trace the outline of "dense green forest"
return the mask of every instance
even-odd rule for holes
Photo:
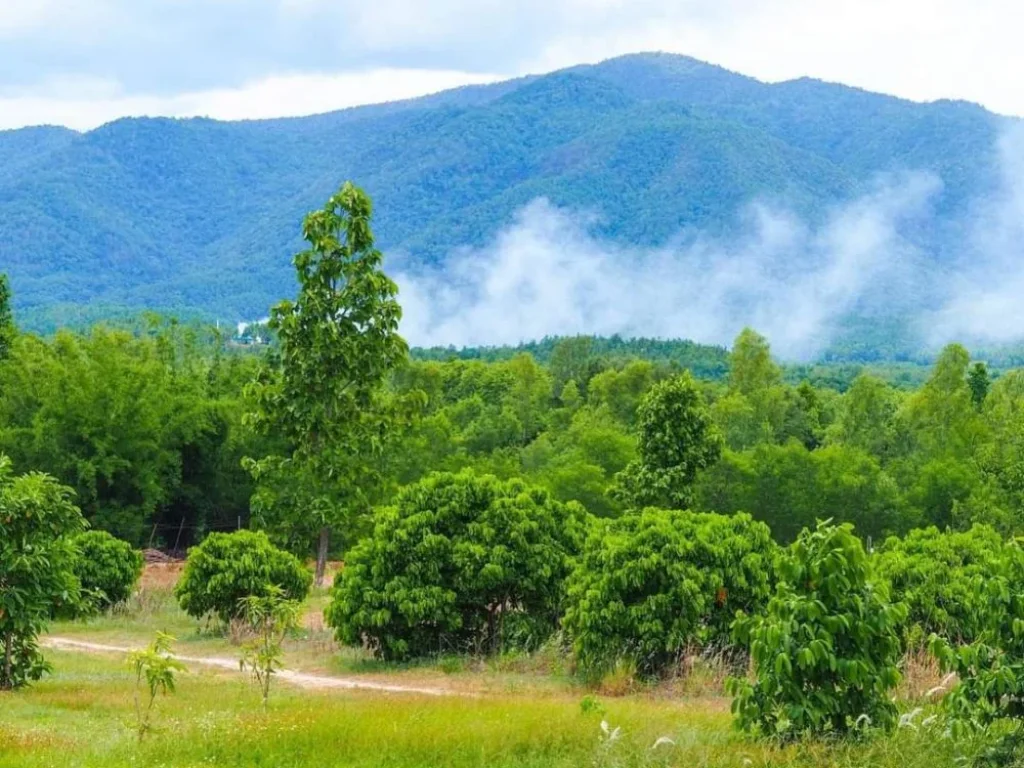
[[[626,509],[612,492],[618,474],[638,458],[637,408],[656,385],[690,370],[724,443],[719,457],[695,478],[693,509],[726,513],[743,511],[768,524],[777,540],[787,541],[824,514],[855,523],[858,534],[876,539],[928,525],[965,529],[981,521],[1009,534],[1022,530],[1024,370],[1006,369],[992,375],[960,346],[947,346],[931,366],[865,368],[834,364],[783,368],[772,360],[766,339],[746,330],[728,350],[685,343],[579,337],[546,340],[516,350],[418,351],[390,375],[386,389],[392,399],[423,393],[415,415],[400,427],[380,461],[384,480],[373,504],[387,502],[400,488],[436,471],[470,470],[503,478],[521,478],[545,488],[559,501],[578,501],[595,516],[616,517]],[[93,525],[136,543],[184,548],[210,531],[247,526],[254,484],[241,459],[269,452],[273,441],[244,426],[245,390],[273,348],[235,345],[209,327],[150,317],[127,328],[95,327],[83,334],[65,330],[47,338],[23,331],[14,335],[0,370],[0,448],[20,470],[45,470],[75,490],[77,502]],[[342,531],[336,553],[352,542],[360,525],[354,519],[352,531]],[[304,555],[312,553],[312,539],[284,542]]]
[[[358,178],[380,204],[375,221],[387,254],[405,253],[411,263],[435,263],[460,247],[486,244],[530,201],[545,197],[558,207],[599,214],[594,235],[619,243],[661,246],[683,232],[721,233],[736,230],[743,206],[762,198],[814,223],[835,206],[871,189],[878,173],[913,171],[932,173],[944,182],[936,204],[941,220],[926,228],[928,258],[911,282],[887,290],[882,309],[919,309],[927,294],[927,275],[956,255],[955,223],[977,197],[989,191],[997,172],[996,142],[1011,121],[964,102],[920,104],[808,79],[769,85],[683,56],[643,54],[492,85],[459,89],[420,99],[297,119],[233,122],[205,120],[123,119],[84,134],[52,127],[0,132],[0,262],[15,281],[23,327],[40,331],[130,315],[144,308],[228,323],[263,317],[272,303],[295,287],[287,256],[300,248],[299,218],[331,192],[338,178]],[[915,343],[883,329],[842,341],[845,358],[895,347],[899,355],[913,354]]]

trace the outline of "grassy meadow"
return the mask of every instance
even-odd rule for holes
[[[855,744],[812,743],[782,748],[749,740],[734,731],[719,673],[701,666],[674,682],[645,688],[614,677],[592,690],[575,681],[558,652],[547,650],[531,656],[508,656],[485,662],[450,657],[419,665],[383,665],[355,650],[337,648],[318,620],[327,596],[322,591],[309,597],[302,635],[289,642],[286,664],[291,669],[372,681],[439,687],[451,692],[448,696],[309,689],[277,681],[265,713],[256,690],[245,675],[193,663],[179,678],[176,694],[157,699],[153,731],[140,742],[134,731],[134,683],[122,654],[48,650],[54,673],[26,690],[0,694],[0,767],[261,766],[308,768],[316,766],[599,766],[886,766],[910,768],[956,764],[951,743],[929,731],[902,728],[892,737],[869,737]],[[228,630],[202,627],[176,609],[170,591],[175,573],[149,567],[142,587],[129,604],[107,615],[81,622],[58,622],[51,627],[51,636],[115,645],[142,646],[159,629],[177,636],[176,652],[186,656],[238,657],[237,641]]]

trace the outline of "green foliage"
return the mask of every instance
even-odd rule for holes
[[[265,495],[256,495],[256,511],[260,519],[313,517],[319,534],[316,580],[322,582],[330,531],[370,505],[374,488],[382,482],[373,458],[379,455],[394,415],[381,404],[381,389],[392,369],[406,358],[407,346],[397,332],[401,314],[396,285],[381,271],[382,254],[375,247],[370,225],[372,202],[363,191],[348,182],[319,210],[308,214],[303,222],[303,235],[311,246],[293,259],[300,287],[297,302],[284,301],[273,307],[268,325],[277,338],[276,359],[248,388],[254,407],[248,421],[261,433],[272,435],[288,446],[284,452],[247,465],[259,483],[287,483],[289,477],[301,477],[305,483],[298,493],[278,494],[271,505]]]
[[[564,624],[581,667],[588,676],[599,677],[624,660],[646,676],[662,674],[678,664],[689,645],[724,646],[729,642],[729,628],[736,611],[760,612],[773,588],[775,545],[766,526],[745,515],[726,516],[649,508],[596,527],[587,540],[583,554],[567,585],[568,603]]]
[[[326,618],[342,642],[367,645],[379,658],[400,659],[450,652],[498,652],[506,645],[535,647],[555,629],[563,601],[563,582],[582,543],[588,516],[580,505],[557,503],[544,491],[517,481],[502,482],[493,477],[464,473],[435,475],[402,490],[394,505],[375,512],[373,533],[348,552],[345,568],[336,580]]]
[[[175,673],[186,671],[186,666],[172,657],[170,650],[175,638],[159,631],[155,640],[147,649],[132,651],[128,654],[127,663],[135,677],[134,701],[135,721],[135,728],[140,742],[153,728],[151,718],[157,694],[165,695],[175,692]]]
[[[287,121],[124,119],[83,134],[54,128],[6,132],[0,138],[0,262],[9,270],[23,303],[22,319],[61,323],[89,304],[189,307],[224,321],[261,317],[291,276],[280,255],[295,249],[295,220],[330,192],[330,180],[357,176],[382,204],[377,223],[388,239],[382,245],[434,261],[463,245],[478,245],[509,222],[522,203],[538,197],[601,214],[600,234],[638,245],[663,244],[683,228],[718,230],[734,223],[737,210],[752,199],[780,200],[814,219],[871,184],[878,173],[907,167],[935,173],[944,180],[943,214],[955,214],[996,176],[995,140],[1009,120],[957,101],[918,104],[822,82],[765,84],[681,56],[638,55],[534,78],[453,91],[388,107],[372,106]],[[927,301],[918,278],[912,291],[894,285],[892,299]],[[111,260],[111,253],[132,254],[131,269]],[[944,241],[933,252],[953,251]]]
[[[616,494],[634,509],[651,504],[680,509],[688,508],[692,500],[692,487],[698,473],[715,463],[720,456],[722,445],[721,438],[692,376],[685,373],[677,377],[654,385],[641,402],[637,414],[639,459],[629,464],[617,478]]]
[[[238,392],[251,373],[252,360],[223,354],[223,343],[194,328],[153,320],[135,334],[97,326],[84,336],[62,331],[49,341],[23,333],[16,338],[8,364],[0,367],[0,451],[7,452],[18,465],[45,471],[76,491],[76,500],[94,529],[106,530],[136,545],[174,545],[162,537],[184,526],[188,544],[192,532],[225,523],[235,526],[238,516],[247,516],[249,480],[238,464],[246,446],[239,433]]]
[[[991,384],[988,369],[984,362],[976,362],[970,369],[968,375],[968,384],[971,394],[972,403],[979,409],[982,407],[988,394]]]
[[[267,706],[272,677],[283,667],[283,641],[288,634],[298,627],[301,614],[301,601],[287,599],[283,590],[275,585],[263,595],[251,595],[240,599],[240,614],[254,638],[244,644],[239,666],[243,670],[249,666],[254,681],[260,688],[264,710]]]
[[[6,274],[0,273],[0,363],[8,358],[12,341],[15,333],[15,328],[11,306],[12,299],[9,281]]]
[[[795,440],[782,445],[763,444],[744,452],[726,451],[719,463],[705,473],[698,483],[697,498],[700,507],[726,513],[745,511],[769,525],[775,538],[782,543],[792,542],[805,527],[813,526],[823,507],[832,510],[837,520],[854,523],[861,535],[878,537],[907,530],[917,519],[914,514],[900,515],[899,487],[874,458],[856,448],[837,444],[811,451]]]
[[[143,566],[143,556],[128,543],[102,531],[88,531],[74,537],[73,543],[77,550],[74,569],[82,588],[83,605],[90,610],[104,610],[127,599],[130,595],[141,574]]]
[[[243,530],[229,534],[213,533],[199,545],[190,549],[183,574],[175,587],[175,595],[183,611],[198,619],[209,613],[216,614],[222,622],[227,622],[239,615],[240,601],[251,596],[266,597],[278,588],[291,600],[303,600],[307,595],[311,581],[311,574],[296,557],[273,546],[264,532]]]
[[[1017,764],[1024,720],[1024,576],[1024,553],[1018,541],[1013,541],[989,554],[989,566],[984,574],[976,574],[973,585],[978,597],[969,604],[976,612],[972,619],[980,628],[973,643],[964,646],[933,634],[931,647],[943,670],[954,673],[959,681],[943,702],[954,736],[960,738],[980,734],[989,745],[993,762]]]
[[[889,581],[892,601],[903,603],[909,610],[904,636],[912,644],[921,643],[934,633],[957,645],[971,643],[980,637],[987,623],[988,597],[985,585],[988,580],[1002,576],[1005,555],[1005,538],[988,526],[976,525],[966,532],[941,532],[935,527],[913,530],[904,538],[889,537],[874,557],[874,568],[879,577]]]
[[[755,669],[756,681],[733,677],[729,682],[737,725],[746,731],[784,740],[821,735],[844,736],[866,725],[885,730],[895,727],[897,710],[890,693],[900,681],[898,666],[901,647],[898,631],[905,617],[905,608],[889,603],[884,584],[875,582],[865,550],[849,525],[836,526],[824,521],[814,530],[805,530],[779,561],[780,582],[764,614],[736,619],[735,637],[749,647]]]
[[[76,608],[81,588],[75,575],[75,548],[71,538],[86,526],[78,508],[71,502],[71,491],[47,475],[36,473],[14,476],[9,458],[0,454],[0,690],[19,688],[39,678],[50,669],[39,651],[37,639],[53,612]]]

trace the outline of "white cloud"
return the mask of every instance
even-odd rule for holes
[[[358,105],[398,100],[427,94],[463,85],[493,82],[497,76],[451,71],[386,69],[332,75],[306,74],[270,77],[235,88],[208,90],[163,97],[123,94],[115,82],[99,79],[65,79],[48,85],[44,94],[37,95],[25,88],[0,96],[0,129],[42,124],[58,124],[82,130],[89,129],[119,117],[130,116],[209,117],[226,120],[255,119],[318,113]]]
[[[997,194],[975,206],[968,241],[963,249],[965,254],[955,274],[949,276],[949,298],[940,310],[927,316],[922,323],[925,334],[936,344],[956,337],[967,342],[1009,342],[1024,339],[1024,211],[1024,126],[1005,134],[1000,142],[1001,184]]]
[[[922,101],[953,97],[974,101],[1002,113],[1024,115],[1024,91],[1010,74],[1024,69],[1024,49],[1019,44],[1019,31],[1024,25],[1024,5],[1003,0],[730,0],[718,0],[712,3],[665,3],[628,16],[602,30],[585,29],[577,33],[570,27],[548,41],[527,68],[545,70],[640,50],[659,50],[691,55],[764,80],[775,81],[810,76]]]
[[[1014,74],[1024,70],[1024,48],[1019,43],[1019,31],[1024,25],[1024,4],[1000,0],[602,0],[374,0],[64,0],[3,0],[0,4],[0,91],[27,84],[44,101],[46,83],[74,76],[120,83],[128,99],[153,99],[157,93],[188,101],[199,91],[231,89],[292,73],[336,73],[381,69],[516,74],[544,71],[630,52],[656,50],[686,54],[770,81],[808,75],[920,100],[949,97],[975,100],[999,112],[1024,115],[1024,92]],[[309,95],[295,107],[311,111],[329,110],[335,103]],[[66,110],[81,113],[83,105],[71,104]],[[258,112],[262,101],[245,102]]]
[[[918,174],[880,182],[875,192],[836,209],[823,225],[813,229],[790,214],[755,205],[748,210],[742,235],[728,239],[702,238],[650,250],[619,246],[591,235],[588,219],[538,200],[521,211],[512,226],[500,233],[488,248],[453,254],[443,265],[397,276],[405,313],[403,331],[412,344],[423,345],[513,344],[550,335],[613,334],[687,338],[703,342],[728,343],[747,324],[766,334],[777,353],[788,358],[808,358],[826,345],[838,320],[853,307],[865,291],[918,254],[916,248],[901,235],[904,226],[930,216],[930,203],[940,186],[936,178]]]

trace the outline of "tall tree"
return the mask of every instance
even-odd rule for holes
[[[10,347],[14,335],[15,329],[11,307],[11,292],[7,275],[0,272],[0,362],[10,355]]]
[[[976,362],[970,369],[968,375],[968,385],[970,389],[972,400],[976,408],[981,409],[989,392],[990,386],[990,380],[987,365],[983,362]]]
[[[655,506],[679,509],[687,509],[692,501],[692,486],[699,472],[715,463],[720,457],[723,441],[693,377],[687,371],[679,376],[656,384],[642,400],[637,413],[639,458],[619,473],[614,494],[632,507]]]
[[[258,519],[272,520],[283,515],[301,524],[315,524],[318,539],[316,581],[322,583],[332,530],[344,524],[354,513],[366,508],[380,479],[377,461],[393,415],[382,402],[382,387],[390,372],[407,357],[407,345],[397,332],[402,310],[397,300],[397,287],[381,269],[382,255],[375,247],[370,224],[372,205],[368,195],[347,181],[321,210],[310,213],[303,222],[303,235],[311,247],[293,258],[300,287],[297,301],[283,301],[272,309],[269,325],[279,342],[270,364],[248,389],[255,405],[248,423],[286,443],[282,454],[246,462],[258,483],[271,486],[291,476],[304,479],[302,493],[273,494],[274,503],[267,503],[268,496],[257,491],[253,510]]]

